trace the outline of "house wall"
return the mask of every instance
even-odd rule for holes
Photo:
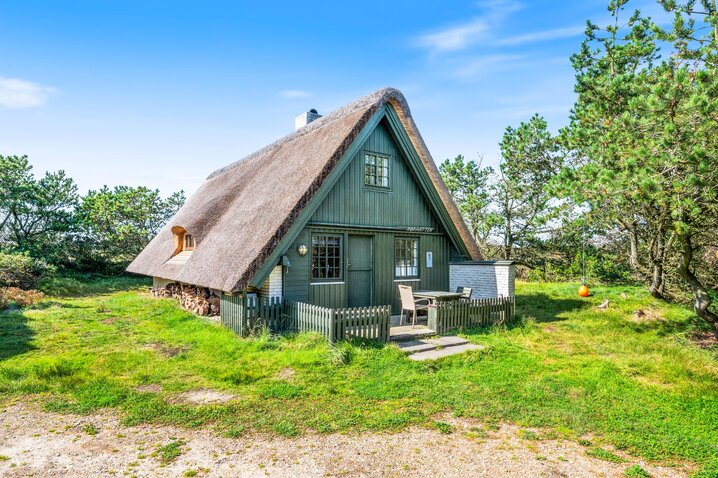
[[[348,283],[347,256],[346,246],[350,234],[372,236],[374,247],[372,293],[371,305],[380,305],[391,304],[394,313],[399,313],[400,307],[398,284],[409,285],[415,289],[449,290],[449,274],[450,242],[445,236],[437,234],[414,234],[402,232],[381,231],[353,228],[306,227],[302,232],[293,246],[286,254],[291,266],[285,268],[284,279],[284,295],[287,300],[302,301],[327,307],[342,308],[347,306],[347,289],[352,285]],[[311,282],[311,252],[302,258],[296,251],[298,246],[305,243],[311,250],[311,237],[312,233],[319,234],[329,233],[341,235],[344,249],[343,256],[343,278],[337,283],[328,283]],[[419,279],[396,280],[394,274],[394,242],[397,237],[419,238]],[[432,267],[427,267],[426,251],[432,251]]]
[[[159,288],[166,287],[168,284],[176,282],[175,281],[158,277],[153,277],[153,288]]]
[[[260,290],[259,296],[263,298],[282,298],[283,294],[283,279],[282,266],[280,265],[274,267],[268,278],[264,282]]]
[[[515,295],[515,265],[510,261],[467,261],[450,265],[450,289],[455,291],[457,287],[472,287],[472,298],[488,298]]]
[[[312,217],[309,223],[320,224],[338,224],[357,227],[364,225],[390,227],[419,227],[430,228],[435,232],[439,232],[439,224],[416,182],[406,161],[395,142],[388,127],[382,122],[373,131]],[[373,152],[389,155],[390,163],[390,187],[386,189],[364,185],[364,152]]]
[[[344,172],[285,255],[290,264],[284,268],[284,293],[287,300],[306,301],[318,305],[337,308],[346,307],[348,302],[347,292],[351,285],[347,283],[347,247],[349,234],[367,235],[373,238],[373,277],[371,305],[392,304],[394,314],[400,311],[398,284],[407,284],[416,289],[434,289],[447,290],[449,286],[449,260],[459,255],[444,231],[413,176],[389,129],[384,123],[380,123],[370,135]],[[343,278],[335,283],[312,283],[311,279],[311,237],[313,233],[330,233],[343,235]],[[394,279],[395,237],[419,238],[419,279],[399,281]],[[390,155],[390,188],[384,189],[364,185],[364,152],[371,152]],[[310,250],[303,258],[295,251],[300,244],[306,245]],[[427,267],[426,251],[432,251],[433,267]]]

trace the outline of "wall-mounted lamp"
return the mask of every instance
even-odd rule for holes
[[[303,244],[299,244],[297,247],[297,253],[301,256],[303,257],[304,256],[308,253],[308,249],[307,245]]]

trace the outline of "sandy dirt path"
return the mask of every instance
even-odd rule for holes
[[[619,464],[589,457],[584,446],[566,440],[527,440],[525,432],[513,425],[503,425],[497,430],[487,431],[478,424],[467,420],[451,420],[456,430],[444,435],[440,431],[417,428],[395,433],[326,434],[308,434],[294,439],[257,436],[224,439],[208,429],[191,430],[166,426],[147,425],[128,427],[122,426],[116,413],[108,412],[85,416],[65,415],[43,412],[36,405],[16,403],[4,406],[0,414],[0,477],[103,477],[107,476],[168,477],[196,476],[201,477],[414,477],[620,477],[631,464],[639,464],[656,478],[686,476],[684,471],[647,464],[634,458]],[[163,464],[158,448],[177,440],[182,442],[178,456]]]

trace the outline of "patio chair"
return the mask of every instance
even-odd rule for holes
[[[468,287],[457,287],[456,292],[457,293],[461,294],[460,300],[463,301],[467,301],[471,300],[471,297],[473,289]]]
[[[429,299],[421,299],[415,300],[411,286],[399,285],[400,296],[401,300],[401,307],[402,307],[400,319],[400,325],[403,325],[404,310],[413,312],[412,327],[414,329],[418,310],[428,310]]]

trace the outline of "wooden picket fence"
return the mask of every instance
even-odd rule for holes
[[[391,305],[355,308],[341,309],[335,311],[335,336],[338,340],[345,339],[349,337],[378,340],[384,342],[389,341],[391,312]]]
[[[334,310],[332,309],[299,302],[288,302],[285,308],[285,312],[287,316],[288,326],[285,330],[295,332],[317,332],[332,340],[334,328]]]
[[[223,324],[241,335],[248,335],[265,327],[274,331],[279,331],[286,328],[285,304],[280,298],[259,298],[255,296],[227,295],[222,294],[220,306],[220,317]]]
[[[429,328],[433,329],[438,335],[454,329],[485,326],[497,324],[507,324],[513,322],[515,315],[515,297],[498,297],[496,298],[475,299],[468,301],[446,301],[436,303],[435,323],[429,323]]]
[[[391,305],[342,309],[327,308],[300,302],[287,302],[277,298],[268,299],[249,296],[223,294],[221,299],[220,316],[222,324],[230,328],[240,335],[248,335],[264,328],[276,333],[291,332],[318,332],[332,342],[353,338],[359,338],[388,341],[391,315]]]

